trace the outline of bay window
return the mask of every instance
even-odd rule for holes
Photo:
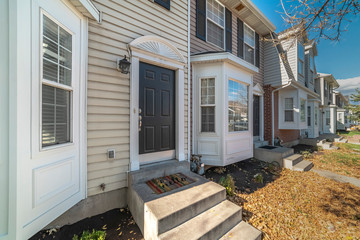
[[[315,106],[315,124],[317,127],[318,123],[318,107]]]
[[[201,115],[201,132],[215,132],[215,78],[203,78],[205,79],[201,79],[201,97],[200,101]]]
[[[245,131],[248,130],[249,118],[248,103],[249,93],[249,89],[248,85],[236,81],[230,80],[228,82],[228,131],[231,132]]]
[[[293,122],[294,120],[294,115],[293,102],[293,98],[285,98],[285,111],[284,109],[285,122]]]
[[[42,137],[41,141],[43,147],[70,142],[71,140],[71,111],[72,89],[72,81],[71,77],[72,69],[72,35],[48,17],[43,14],[42,54],[42,111],[41,115]]]

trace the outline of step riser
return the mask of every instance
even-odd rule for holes
[[[198,239],[203,240],[211,240],[218,239],[228,232],[229,230],[239,223],[242,219],[242,210],[240,210],[238,211],[230,217],[224,221],[219,225],[214,228],[209,232],[200,238]]]
[[[145,223],[147,219],[155,220],[154,224],[151,224],[151,227],[159,229],[154,234],[159,235],[181,224],[203,212],[212,207],[225,200],[226,198],[226,190],[224,190],[215,194],[209,196],[201,201],[196,202],[179,211],[173,213],[165,218],[157,220],[155,216],[151,216],[152,214],[147,208],[145,203]]]

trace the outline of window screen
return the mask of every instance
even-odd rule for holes
[[[72,91],[71,87],[72,77],[72,35],[48,17],[43,14],[43,32],[42,41],[43,45],[42,64],[42,111],[41,115],[42,121],[42,147],[54,145],[69,142],[71,137],[70,129],[71,109],[71,103]]]

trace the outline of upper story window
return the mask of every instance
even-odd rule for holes
[[[310,83],[313,84],[314,82],[314,56],[313,58],[312,54],[310,54],[310,62],[309,60],[310,68],[310,77],[309,75],[310,79]]]
[[[300,75],[304,75],[304,49],[303,45],[299,42],[298,43],[298,72]]]
[[[249,27],[245,24],[244,27],[244,59],[250,63],[254,64],[255,58],[255,31],[254,31]]]
[[[212,43],[216,45],[221,48],[224,48],[225,37],[224,33],[225,23],[225,8],[220,3],[215,0],[207,0],[207,41]]]
[[[325,97],[328,97],[328,85],[326,81],[324,81],[324,93]]]
[[[237,21],[238,28],[237,26],[237,33],[238,49],[237,56],[252,64],[253,64],[258,67],[260,66],[260,42],[259,35],[252,29],[247,25],[243,23],[239,18]]]
[[[248,130],[249,113],[248,108],[248,102],[249,94],[248,85],[236,81],[230,80],[228,82],[229,86],[228,87],[228,131],[231,132],[245,131]]]
[[[293,98],[285,98],[285,113],[284,111],[285,115],[284,114],[285,118],[284,117],[285,122],[293,122],[294,120],[294,115],[293,102]]]
[[[201,79],[201,97],[200,101],[201,115],[201,132],[215,132],[215,78],[203,78],[205,79]]]
[[[48,17],[44,15],[43,16],[42,49],[42,107],[41,119],[42,131],[42,147],[66,143],[71,141],[71,121],[72,95],[73,91],[72,86],[72,35]]]
[[[169,10],[170,10],[170,0],[154,0],[154,2],[160,5]]]

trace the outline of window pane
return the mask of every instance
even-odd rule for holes
[[[305,122],[305,115],[306,117],[305,108],[305,100],[303,99],[301,99],[300,112],[301,116],[300,114],[301,122]]]
[[[201,132],[214,132],[215,130],[215,107],[201,107]]]
[[[217,25],[210,21],[207,21],[207,41],[212,43],[220,47],[220,48],[224,48],[224,29],[223,29]]]
[[[209,78],[207,79],[201,79],[201,105],[210,104],[215,104],[215,79],[213,78]]]
[[[248,130],[248,86],[244,84],[235,81],[229,80],[228,97],[228,128],[229,132],[239,131],[243,131]]]
[[[294,111],[292,110],[285,110],[285,122],[293,122],[294,120]]]
[[[298,43],[298,58],[302,60],[303,62],[304,60],[304,48],[302,44],[300,43]]]
[[[254,64],[254,51],[255,53],[254,49],[246,44],[244,44],[245,56],[245,60],[250,63]]]
[[[43,16],[44,21],[43,32],[43,79],[71,86],[71,80],[72,58],[72,35],[65,30],[59,26],[53,21],[47,17]]]
[[[315,125],[319,124],[318,123],[318,109],[319,108],[315,107],[315,117],[314,115],[315,119]]]
[[[224,27],[224,7],[221,5],[215,0],[207,0],[207,17],[212,20],[216,23],[223,27]]]
[[[248,26],[244,25],[244,42],[253,48],[255,47],[255,35],[254,31],[249,28]]]
[[[304,66],[302,61],[300,59],[298,62],[298,68],[299,74],[303,75],[304,73],[304,67],[302,66]]]
[[[65,90],[55,88],[47,85],[43,85],[42,88],[42,147],[69,142],[70,142],[70,92]]]
[[[289,110],[293,110],[293,98],[285,98],[285,109]]]

